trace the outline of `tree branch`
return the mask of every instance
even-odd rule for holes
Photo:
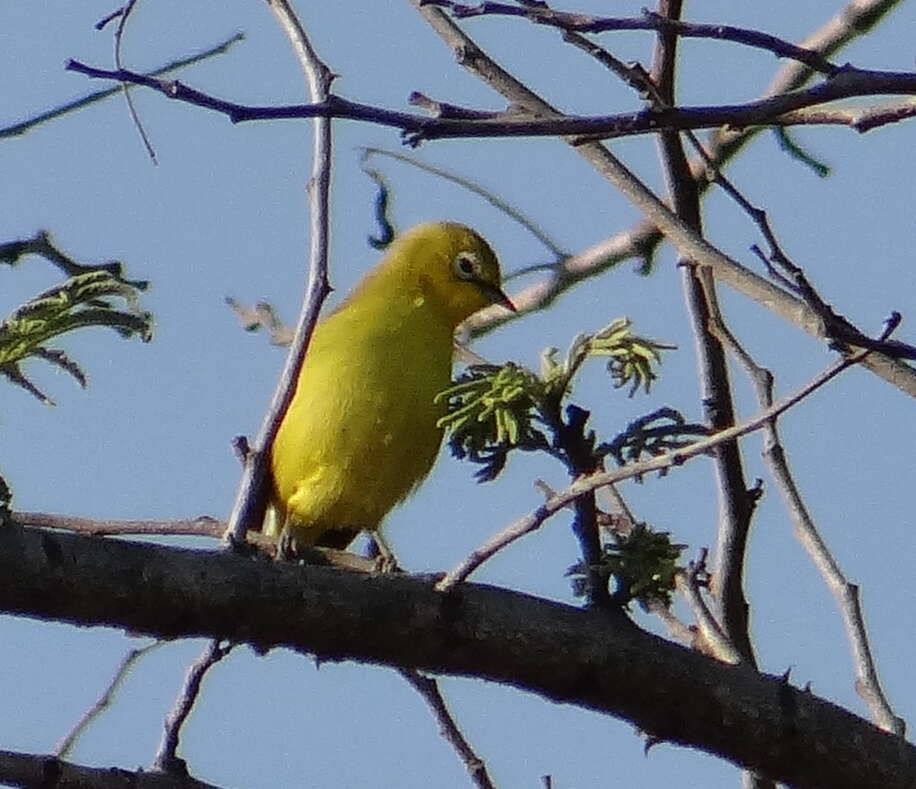
[[[594,277],[627,260],[638,259],[646,269],[664,236],[649,219],[643,219],[630,228],[620,232],[562,261],[544,280],[511,295],[518,312],[509,314],[499,310],[483,310],[465,324],[473,336],[484,334],[511,320],[548,306],[560,295],[582,281]],[[867,33],[899,4],[902,0],[851,0],[830,19],[801,43],[804,48],[819,52],[826,57],[835,53],[849,42]],[[720,169],[764,128],[751,127],[744,129],[721,129],[711,135],[705,146],[714,166]],[[802,87],[814,74],[811,69],[797,62],[789,62],[779,70],[764,93],[765,98]],[[707,163],[698,157],[691,161],[691,171],[701,193],[705,194],[711,183],[707,178]]]
[[[233,649],[234,644],[223,644],[218,640],[212,640],[193,664],[189,667],[184,684],[165,720],[163,736],[153,763],[156,769],[164,772],[184,775],[188,774],[186,762],[177,753],[180,743],[181,730],[187,720],[200,693],[204,677],[211,667],[224,658]]]
[[[743,461],[737,440],[720,444],[713,455],[719,505],[719,519],[716,546],[716,561],[711,585],[721,626],[726,637],[745,661],[757,667],[749,632],[749,608],[744,591],[744,569],[747,543],[754,507],[745,482]],[[693,265],[692,260],[682,258],[680,262],[683,289],[695,339],[703,409],[708,426],[715,432],[734,426],[736,419],[728,368],[723,346],[709,328],[710,314],[719,308],[715,281],[706,267]],[[677,216],[700,237],[703,231],[700,190],[693,176],[679,133],[662,131],[658,139],[671,204]],[[659,29],[654,62],[647,86],[649,97],[655,107],[670,107],[675,101],[675,71],[678,40],[675,29],[667,26]],[[665,16],[680,17],[682,3],[678,0],[662,0],[658,7]]]
[[[253,450],[248,453],[226,534],[227,539],[237,545],[245,544],[247,530],[260,528],[263,522],[270,490],[269,471],[270,448],[295,392],[296,381],[324,301],[331,289],[328,279],[329,233],[329,206],[332,139],[330,118],[318,116],[314,119],[312,167],[307,189],[309,197],[309,258],[307,283],[293,341],[270,405],[266,413]],[[267,0],[270,7],[287,36],[300,63],[313,102],[324,102],[328,98],[333,75],[314,50],[302,25],[286,0]]]
[[[488,586],[463,585],[445,596],[434,591],[431,577],[369,576],[323,568],[253,560],[233,554],[186,550],[42,531],[11,525],[0,531],[0,610],[7,613],[86,625],[115,626],[166,638],[201,636],[248,643],[263,651],[282,645],[329,660],[354,660],[462,676],[474,676],[524,689],[549,699],[621,717],[656,739],[699,748],[799,788],[830,786],[834,789],[908,789],[916,783],[916,748],[848,712],[778,678],[761,675],[745,667],[722,664],[604,615]]]
[[[795,45],[790,42],[760,31],[720,24],[688,23],[645,10],[641,18],[601,17],[555,10],[545,7],[528,5],[520,7],[497,2],[483,2],[473,6],[448,0],[423,0],[428,4],[448,8],[457,19],[478,16],[510,16],[526,18],[531,22],[577,33],[596,33],[639,30],[654,31],[675,37],[715,39],[769,51],[778,56],[793,59],[815,71],[829,75],[837,73],[841,68],[829,62],[820,52]]]
[[[254,107],[220,99],[191,88],[176,80],[162,80],[125,69],[99,69],[71,58],[66,69],[93,77],[149,87],[170,98],[223,113],[234,123],[279,119],[336,118],[362,121],[402,129],[407,144],[416,145],[428,140],[460,138],[580,136],[579,143],[592,139],[610,139],[655,133],[661,130],[714,129],[724,126],[738,128],[789,124],[787,113],[843,99],[866,96],[916,94],[916,73],[862,69],[846,66],[834,76],[813,87],[740,104],[648,109],[611,115],[583,116],[556,115],[546,118],[523,112],[507,112],[481,118],[430,117],[391,110],[330,95],[307,104]],[[798,123],[805,122],[804,116],[788,116]],[[851,126],[862,133],[872,127]],[[885,121],[903,120],[905,116]]]
[[[487,771],[486,764],[474,751],[462,733],[450,712],[440,691],[436,680],[414,670],[400,668],[398,672],[419,694],[428,705],[439,726],[440,734],[452,747],[464,764],[473,783],[479,789],[495,789]]]
[[[142,647],[133,648],[125,655],[108,685],[98,699],[84,714],[73,728],[62,739],[54,749],[54,756],[61,759],[68,757],[76,743],[94,721],[106,710],[110,707],[113,699],[136,662],[142,657],[165,643],[159,639]]]
[[[30,789],[50,787],[54,789],[129,789],[221,789],[217,786],[188,777],[155,772],[82,766],[61,760],[53,756],[0,750],[0,780],[6,785]]]

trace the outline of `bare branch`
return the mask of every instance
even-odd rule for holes
[[[0,139],[21,135],[35,127],[108,98],[120,92],[121,86],[110,89],[94,92],[85,96],[6,127],[0,128]],[[164,75],[220,54],[224,54],[234,44],[244,39],[244,34],[238,33],[219,44],[195,55],[173,61],[147,73],[148,77]]]
[[[884,730],[903,736],[905,732],[905,722],[895,714],[882,688],[870,646],[859,597],[859,587],[847,580],[820,534],[802,498],[789,469],[785,451],[778,439],[774,424],[768,428],[764,457],[783,496],[795,526],[796,535],[834,596],[840,609],[853,654],[853,663],[856,674],[855,688],[869,708],[876,723]]]
[[[67,757],[78,740],[93,722],[109,707],[117,692],[136,662],[142,657],[166,642],[157,640],[142,647],[136,647],[127,652],[115,672],[108,685],[95,703],[90,707],[73,728],[58,744],[54,750],[54,756],[60,759]]]
[[[274,438],[295,391],[295,383],[323,303],[330,290],[327,272],[329,249],[329,203],[331,156],[331,124],[328,118],[317,117],[314,122],[312,172],[308,187],[310,202],[309,271],[307,284],[294,338],[282,373],[254,447],[247,457],[236,500],[229,521],[225,539],[236,545],[245,545],[247,530],[261,528],[269,494],[269,454]],[[295,13],[286,0],[269,0],[269,4],[292,45],[308,83],[312,102],[324,102],[328,97],[333,75],[316,53]]]
[[[699,632],[702,638],[703,651],[721,662],[732,664],[742,663],[742,656],[732,643],[728,636],[722,629],[703,599],[697,580],[699,566],[692,562],[690,566],[686,571],[680,571],[676,577],[678,589],[684,594],[696,619]]]
[[[407,164],[456,184],[481,197],[491,205],[527,230],[554,256],[559,259],[565,258],[570,255],[539,226],[537,222],[492,192],[486,189],[479,184],[455,173],[434,166],[402,153],[371,147],[362,148],[367,154],[388,157]]]
[[[157,79],[125,69],[107,70],[93,67],[76,60],[69,60],[67,68],[94,78],[110,79],[153,88],[168,97],[225,114],[235,123],[273,119],[342,118],[401,128],[409,145],[417,145],[428,140],[461,138],[572,137],[571,143],[579,145],[589,141],[651,134],[662,130],[715,129],[722,127],[775,126],[789,125],[782,117],[790,112],[843,99],[867,96],[916,94],[916,73],[860,69],[848,66],[826,81],[811,88],[740,104],[681,107],[594,116],[566,116],[553,112],[546,119],[539,113],[510,112],[478,118],[428,117],[390,110],[330,95],[307,104],[254,107],[216,98],[175,81]]]
[[[70,277],[97,271],[105,271],[118,280],[138,290],[145,290],[150,286],[147,280],[128,280],[123,277],[123,264],[117,260],[101,264],[82,264],[65,253],[54,244],[49,233],[45,231],[39,231],[33,237],[9,242],[0,243],[0,262],[13,266],[19,264],[22,258],[31,255],[42,257]]]
[[[811,108],[795,111],[782,116],[780,125],[792,126],[803,125],[844,125],[863,133],[879,127],[913,117],[916,113],[916,100],[909,99],[901,101],[866,107]]]
[[[184,760],[177,756],[181,730],[199,695],[204,676],[210,668],[225,657],[234,648],[234,644],[222,645],[219,640],[213,640],[189,669],[184,684],[172,708],[165,720],[163,737],[157,754],[154,760],[154,768],[170,774],[187,775],[187,766]]]
[[[895,714],[881,686],[869,644],[858,594],[858,587],[848,582],[819,532],[812,519],[789,467],[785,451],[779,439],[776,416],[764,425],[765,442],[763,456],[782,494],[795,526],[796,535],[807,552],[838,603],[852,648],[856,675],[856,689],[869,707],[877,724],[886,730],[902,736],[905,731],[905,722]],[[755,388],[759,404],[763,407],[772,406],[774,378],[770,371],[758,365],[721,322],[721,316],[716,313],[714,329],[745,369]],[[889,322],[881,338],[886,339],[895,327],[895,323]]]
[[[649,190],[615,157],[602,145],[596,142],[585,142],[574,146],[575,150],[632,202],[677,248],[681,255],[697,264],[709,266],[716,277],[766,307],[794,325],[819,338],[827,339],[823,321],[801,301],[721,252],[697,235]],[[422,0],[410,0],[450,48],[457,53],[460,63],[510,101],[541,117],[556,118],[558,111],[490,59],[441,9],[422,4]],[[865,366],[910,395],[916,398],[916,371],[896,358],[877,352],[864,357]]]
[[[459,729],[447,707],[435,679],[426,676],[415,670],[401,668],[397,671],[424,699],[435,717],[440,729],[441,734],[456,752],[464,764],[474,784],[480,789],[494,789],[494,785],[488,775],[485,762],[476,754]]]
[[[225,530],[225,525],[216,519],[206,516],[193,519],[168,521],[154,520],[100,520],[48,513],[18,511],[11,513],[12,520],[17,523],[45,528],[62,529],[94,536],[117,535],[187,535],[219,538]]]
[[[645,218],[629,229],[618,233],[569,259],[556,271],[552,271],[545,280],[513,294],[513,302],[520,311],[510,316],[501,311],[491,310],[478,314],[470,327],[473,334],[482,334],[522,315],[549,305],[559,295],[584,280],[600,274],[626,260],[635,259],[643,261],[645,269],[663,237],[661,232]],[[851,41],[867,33],[899,4],[901,0],[850,0],[836,15],[802,42],[801,46],[829,56]],[[721,168],[761,131],[762,126],[744,129],[722,129],[712,134],[705,147],[716,166]],[[797,89],[806,83],[814,74],[810,68],[792,61],[779,70],[763,95],[770,96]],[[691,170],[701,192],[705,193],[711,184],[706,177],[707,165],[701,158],[691,161]]]
[[[23,525],[62,530],[93,536],[122,535],[144,535],[195,536],[219,539],[226,533],[226,524],[209,516],[204,516],[191,520],[162,521],[156,520],[101,520],[49,513],[27,512],[11,512],[11,521]],[[377,562],[347,551],[317,546],[313,548],[301,548],[299,558],[310,563],[367,573],[377,572]],[[276,556],[276,540],[254,531],[247,533],[246,538],[248,544],[267,556],[272,557]]]
[[[127,22],[138,0],[128,0],[118,11],[109,15],[97,25],[97,30],[103,27],[110,21],[116,18],[118,23],[114,35],[114,58],[116,67],[120,70],[123,68],[122,53],[123,36]],[[157,159],[155,151],[137,112],[131,93],[124,83],[121,88],[131,118],[140,136],[147,153],[153,164],[157,164]]]
[[[541,5],[520,7],[497,2],[483,2],[473,6],[448,0],[423,0],[430,4],[450,9],[457,19],[484,15],[491,16],[495,15],[521,17],[538,24],[555,27],[567,32],[592,33],[643,30],[669,34],[680,37],[722,40],[768,51],[778,56],[793,59],[815,71],[831,76],[841,69],[830,62],[818,51],[804,48],[764,32],[722,24],[687,23],[645,10],[641,18],[608,18],[554,10]]]
[[[737,441],[723,443],[713,455],[713,460],[719,509],[716,549],[716,566],[711,585],[720,622],[721,638],[716,638],[701,607],[697,618],[711,645],[726,654],[736,653],[755,668],[757,663],[749,633],[749,607],[744,591],[744,571],[748,537],[754,512],[753,499],[748,493],[742,456]],[[682,285],[697,349],[701,401],[707,423],[715,432],[729,427],[737,422],[725,352],[718,339],[709,329],[709,315],[719,310],[715,279],[706,267],[682,258],[680,262]],[[658,138],[671,203],[677,216],[698,235],[702,235],[701,194],[691,169],[680,135],[674,132],[662,132]],[[674,28],[659,30],[651,73],[633,81],[642,86],[653,107],[664,108],[675,103],[676,52],[679,41]],[[659,9],[662,16],[679,17],[683,6],[680,0],[660,0]],[[691,599],[692,587],[688,581],[687,595],[698,607],[702,602],[697,595]],[[687,580],[695,580],[695,573]]]

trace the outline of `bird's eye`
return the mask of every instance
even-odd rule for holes
[[[478,257],[472,252],[468,251],[458,253],[453,262],[454,269],[459,278],[466,279],[478,279],[480,264]]]

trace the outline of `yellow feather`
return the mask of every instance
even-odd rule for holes
[[[435,424],[445,411],[433,398],[450,384],[454,328],[472,313],[494,302],[512,307],[500,289],[500,271],[494,252],[478,234],[463,225],[440,222],[419,225],[396,239],[382,260],[359,284],[338,309],[316,326],[297,384],[296,391],[272,447],[273,512],[264,529],[278,537],[282,528],[295,545],[325,544],[343,548],[360,530],[377,530],[387,513],[422,481],[435,462],[443,433]]]

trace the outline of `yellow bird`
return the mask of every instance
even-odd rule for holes
[[[425,478],[434,463],[443,435],[436,423],[446,408],[433,400],[451,381],[455,326],[478,310],[494,303],[515,310],[502,290],[498,260],[487,242],[469,227],[449,222],[420,224],[397,238],[375,269],[368,273],[341,305],[315,328],[290,406],[281,423],[272,448],[273,498],[264,531],[279,538],[284,553],[295,553],[296,548],[316,545],[343,548],[363,529],[376,535],[385,516]],[[383,540],[378,540],[382,553],[388,552]]]

